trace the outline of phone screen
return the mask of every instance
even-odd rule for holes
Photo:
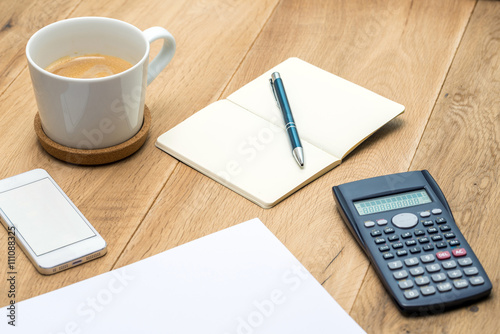
[[[68,198],[64,196],[48,177],[22,186],[0,193],[0,209],[2,213],[16,228],[16,233],[21,235],[35,254],[39,256],[96,235],[86,222],[70,203]]]

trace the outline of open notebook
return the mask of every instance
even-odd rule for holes
[[[0,323],[0,333],[74,333],[109,334],[113,333],[224,334],[253,334],[354,333],[364,333],[363,329],[356,323],[260,220],[253,219],[123,267],[15,304],[17,314],[16,327],[9,325],[8,308],[2,308],[2,319]],[[70,270],[77,271],[79,267]]]
[[[359,144],[386,123],[404,111],[403,106],[297,58],[290,58],[244,86],[225,99],[211,104],[160,136],[156,143],[157,147],[264,208],[270,208],[294,192],[341,163],[342,159]],[[269,79],[273,71],[278,71],[282,77],[304,150],[305,166],[301,169],[293,158],[283,119],[270,87]]]

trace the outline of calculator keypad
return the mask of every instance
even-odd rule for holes
[[[363,224],[369,230],[373,240],[392,274],[392,279],[396,281],[405,298],[409,300],[447,293],[455,289],[460,290],[475,286],[484,284],[484,278],[480,275],[471,258],[467,256],[466,248],[460,248],[460,243],[452,229],[447,223],[446,219],[442,217],[432,217],[443,213],[439,207],[428,211],[421,212],[417,215],[426,220],[419,220],[419,224],[414,224],[412,213],[397,215],[396,224],[392,221],[397,226],[411,226],[401,230],[387,225],[387,219],[378,219],[374,221],[368,221]]]

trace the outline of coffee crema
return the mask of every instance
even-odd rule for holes
[[[85,55],[72,57],[68,56],[63,57],[50,64],[45,70],[57,75],[73,78],[82,78],[86,79],[91,78],[100,78],[120,73],[132,67],[132,64],[118,57],[99,54],[87,54]]]

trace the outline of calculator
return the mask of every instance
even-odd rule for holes
[[[420,314],[437,313],[487,296],[491,291],[492,285],[484,269],[456,224],[451,211],[444,195],[436,182],[427,170],[421,170],[376,177],[343,184],[332,188],[337,207],[346,224],[369,258],[387,291],[403,313]]]

